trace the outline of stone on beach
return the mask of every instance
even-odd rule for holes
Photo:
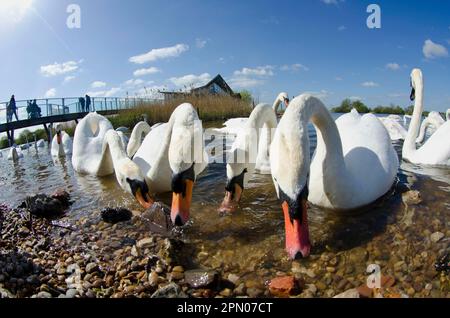
[[[296,292],[298,292],[298,284],[294,277],[292,276],[285,276],[281,277],[277,277],[272,279],[269,284],[269,290],[272,295],[279,297],[287,297],[291,296]]]
[[[121,222],[125,222],[131,220],[132,216],[132,212],[124,208],[106,208],[101,211],[101,216],[104,221],[108,223],[115,224]]]

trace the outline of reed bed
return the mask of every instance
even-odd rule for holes
[[[120,111],[119,115],[108,117],[115,128],[122,126],[132,128],[139,122],[143,120],[143,115],[146,115],[150,124],[155,124],[161,122],[167,122],[176,107],[183,103],[190,103],[196,108],[200,118],[203,122],[222,120],[235,117],[248,117],[252,110],[252,106],[249,102],[229,96],[219,96],[185,96],[181,98],[168,101],[152,102],[153,103],[144,102],[131,109]]]

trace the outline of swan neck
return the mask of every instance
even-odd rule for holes
[[[278,111],[278,109],[281,103],[281,101],[278,97],[274,102],[272,108],[275,113],[275,115]]]
[[[420,79],[416,85],[414,109],[407,136],[404,143],[403,150],[405,152],[416,150],[416,138],[418,135],[420,127],[422,114],[423,110],[423,84]]]

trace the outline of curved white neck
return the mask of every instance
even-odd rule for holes
[[[127,153],[130,158],[134,156],[140,147],[142,143],[142,139],[144,135],[145,136],[151,131],[151,127],[149,126],[147,122],[139,122],[134,128],[130,137],[127,148]]]
[[[309,95],[305,94],[296,98],[291,102],[277,128],[280,132],[276,135],[283,135],[276,140],[277,144],[272,149],[292,158],[282,158],[280,154],[277,154],[279,175],[283,175],[287,179],[286,184],[285,191],[291,188],[295,189],[295,176],[301,176],[304,182],[310,169],[310,146],[308,132],[308,123],[311,121],[316,128],[317,134],[317,147],[314,162],[317,162],[323,166],[323,182],[326,187],[333,187],[332,193],[336,193],[344,198],[346,189],[345,178],[340,176],[346,173],[341,140],[336,124],[331,115],[323,103],[318,99]],[[290,166],[290,173],[283,172],[285,163]],[[285,160],[290,162],[281,162]],[[289,195],[295,195],[294,192]]]
[[[418,135],[420,127],[422,114],[423,110],[423,81],[420,79],[418,79],[416,84],[415,93],[415,102],[414,109],[412,117],[406,138],[403,147],[403,151],[408,157],[408,153],[416,150],[416,138]]]
[[[416,143],[422,143],[425,138],[426,130],[426,129],[432,125],[429,119],[430,118],[426,118],[422,123],[420,127],[420,130],[419,135],[416,140]]]
[[[102,158],[100,164],[99,171],[99,175],[106,174],[113,168],[116,172],[120,169],[118,165],[124,159],[128,159],[127,155],[124,149],[123,149],[120,137],[116,131],[111,128],[106,134],[103,141],[102,152]]]

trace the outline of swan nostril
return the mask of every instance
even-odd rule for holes
[[[177,215],[175,219],[175,226],[183,226],[184,224],[180,215]]]
[[[298,260],[303,259],[303,256],[301,252],[299,251],[295,254],[294,259],[294,260]]]

